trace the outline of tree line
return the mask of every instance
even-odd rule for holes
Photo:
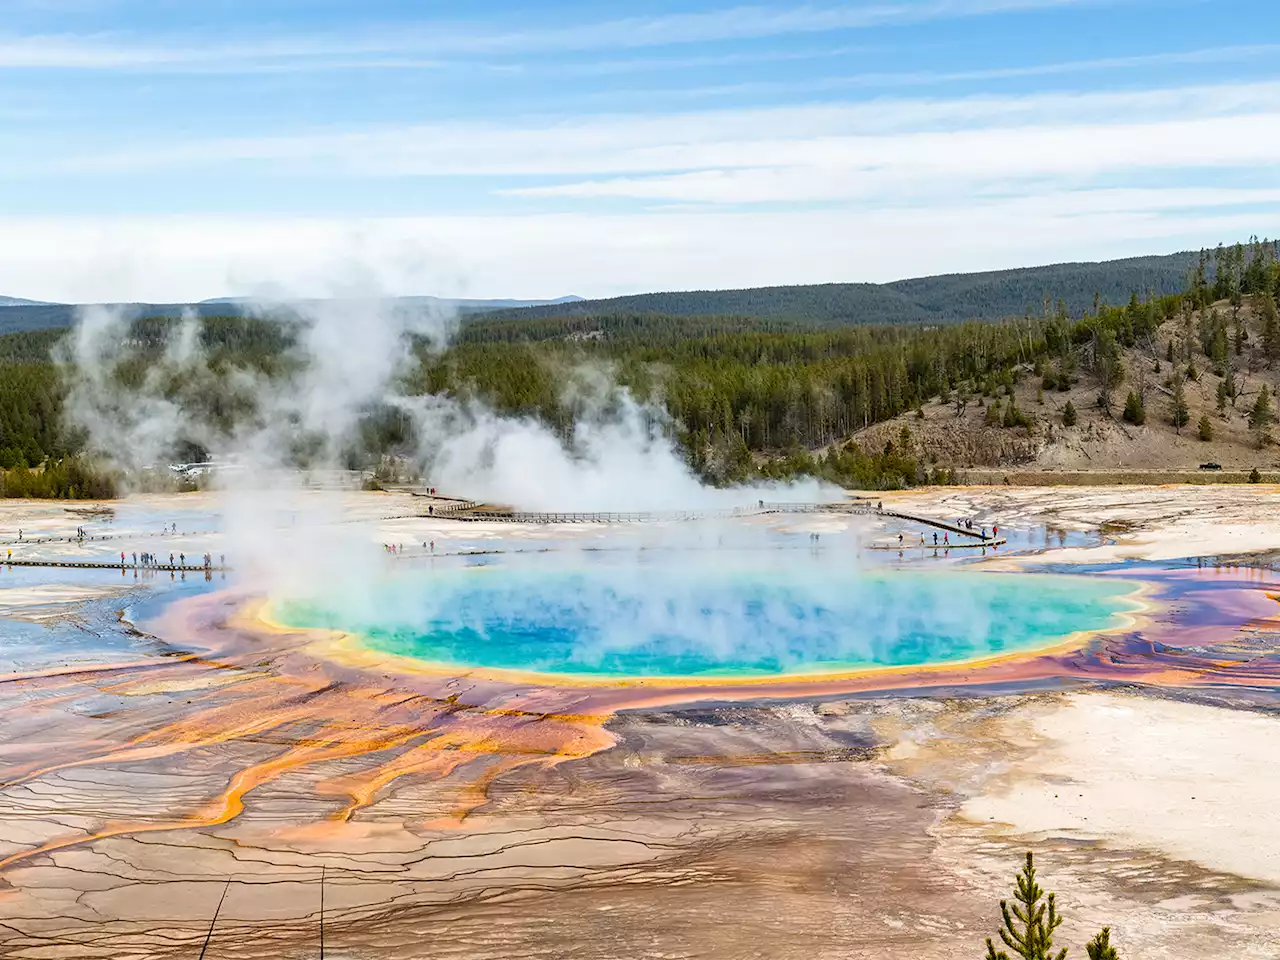
[[[831,329],[790,320],[725,315],[689,317],[631,311],[596,317],[572,313],[517,322],[489,317],[467,318],[452,345],[441,353],[422,340],[412,346],[416,362],[398,385],[407,394],[439,393],[464,402],[481,402],[501,413],[537,419],[571,443],[575,424],[604,401],[590,391],[565,389],[586,369],[653,408],[694,469],[713,484],[808,473],[860,488],[890,487],[951,480],[953,464],[919,463],[909,455],[909,436],[871,452],[845,441],[852,433],[940,400],[962,413],[970,403],[983,403],[988,423],[1021,430],[1029,420],[1012,399],[1013,386],[1031,377],[1041,391],[1067,390],[1086,376],[1098,384],[1099,402],[1135,424],[1146,418],[1144,383],[1124,369],[1124,350],[1139,347],[1161,357],[1177,429],[1188,425],[1175,399],[1201,363],[1223,376],[1219,404],[1234,406],[1240,397],[1231,377],[1246,356],[1270,365],[1280,358],[1280,267],[1270,240],[1197,254],[1181,293],[1132,292],[1126,304],[1110,306],[1100,297],[1075,316],[1065,301],[1045,301],[1037,315],[1002,321],[847,326]],[[49,352],[63,332],[43,331],[0,336],[0,459],[8,491],[46,489],[49,496],[85,495],[86,475],[51,467],[82,455],[86,439],[67,427],[62,412],[67,386]],[[201,318],[197,331],[205,363],[198,374],[169,378],[159,389],[229,433],[255,413],[255,397],[230,372],[247,368],[264,377],[287,377],[298,368],[296,324],[231,315]],[[112,373],[124,391],[154,380],[154,368],[184,322],[173,317],[146,317],[131,323]],[[418,445],[412,421],[393,407],[371,407],[349,449],[348,466],[363,466],[388,453],[411,453]],[[185,460],[202,458],[188,438],[174,437],[174,451]],[[1157,330],[1176,319],[1177,336],[1157,344]],[[1252,419],[1270,422],[1270,397]],[[305,462],[307,445],[301,437],[297,456]],[[1247,301],[1254,327],[1243,321]],[[1077,415],[1069,403],[1063,421]]]

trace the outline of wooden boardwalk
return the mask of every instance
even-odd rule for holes
[[[229,572],[232,567],[219,565],[206,566],[202,564],[158,564],[146,565],[115,561],[80,561],[41,559],[0,559],[0,567],[30,567],[115,570],[125,571],[132,570],[143,572],[151,571],[168,572]]]
[[[214,535],[217,531],[185,531],[181,533],[165,532],[148,532],[94,535],[81,537],[73,536],[25,537],[21,539],[0,540],[0,546],[12,546],[53,543],[80,543],[99,542],[122,539],[127,540],[165,538],[197,537]]]
[[[534,512],[477,510],[460,504],[447,510],[437,512],[433,516],[457,521],[541,524],[584,523],[611,524],[729,519],[782,514],[851,514],[890,517],[935,528],[967,539],[965,546],[1000,546],[1007,542],[1006,538],[982,535],[981,528],[972,530],[955,523],[899,510],[883,509],[868,499],[819,503],[791,503],[758,501],[757,506],[714,511],[586,512]]]

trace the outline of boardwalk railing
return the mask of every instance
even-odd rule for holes
[[[981,545],[1002,545],[1006,539],[982,535],[981,529],[969,529],[961,525],[899,510],[885,509],[868,499],[826,502],[775,502],[759,501],[753,506],[714,511],[587,512],[524,512],[480,511],[460,506],[444,512],[437,510],[436,515],[459,521],[542,524],[583,523],[613,524],[738,518],[776,514],[852,514],[891,517],[932,527],[977,541]]]
[[[147,564],[113,561],[80,561],[45,559],[30,559],[8,558],[0,560],[0,567],[27,567],[93,569],[175,572],[227,572],[232,568],[222,565],[215,565],[172,563]]]
[[[466,510],[461,508],[441,514],[438,510],[436,515],[462,521],[479,521],[540,524],[569,523],[599,523],[606,524],[672,521],[684,521],[742,517],[756,515],[767,511],[746,508],[716,511],[657,511],[635,512],[509,512]]]

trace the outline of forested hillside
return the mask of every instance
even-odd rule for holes
[[[885,284],[837,283],[710,291],[662,292],[599,300],[570,297],[529,307],[515,301],[447,300],[431,297],[402,297],[391,300],[396,310],[454,310],[466,317],[505,321],[616,315],[659,314],[671,317],[737,317],[816,329],[861,324],[933,323],[1043,315],[1057,304],[1071,316],[1126,302],[1133,291],[1144,297],[1166,295],[1184,290],[1189,275],[1203,255],[1191,252],[1090,263],[1068,263],[1019,269],[907,279]],[[67,327],[74,323],[76,307],[67,305],[21,304],[0,308],[0,333]],[[231,298],[191,304],[110,304],[130,316],[179,315],[185,311],[204,317],[247,314],[257,309],[250,301]],[[1210,265],[1236,248],[1219,248]],[[293,306],[304,309],[318,301],[303,301]]]
[[[875,487],[950,480],[959,469],[1021,457],[1051,441],[1080,439],[1080,431],[1108,424],[1140,426],[1159,423],[1262,448],[1268,445],[1280,347],[1280,271],[1273,245],[1258,243],[1198,259],[1182,292],[1147,298],[1132,291],[1123,306],[1101,306],[1075,318],[1061,301],[1036,317],[930,325],[891,324],[812,329],[785,321],[726,316],[687,317],[638,313],[511,320],[473,319],[443,355],[421,342],[400,387],[409,394],[428,392],[542,421],[571,443],[575,424],[611,402],[567,388],[587,370],[595,384],[606,383],[666,412],[666,428],[696,471],[714,484],[810,472],[850,486]],[[80,451],[83,439],[66,431],[60,409],[65,391],[48,353],[59,333],[45,332],[0,336],[0,463],[9,493],[37,491],[36,477],[50,478],[44,496],[85,490],[85,475],[69,476],[65,462]],[[256,409],[251,380],[228,375],[249,368],[256,376],[287,377],[295,368],[290,353],[294,333],[288,324],[243,317],[205,318],[200,338],[210,362],[202,375],[173,378],[166,388],[173,399],[229,436]],[[389,453],[422,457],[429,472],[430,451],[401,411],[373,408],[347,450],[348,466],[370,466]],[[141,381],[179,328],[174,317],[135,320],[128,337],[135,354],[112,372],[124,387]],[[190,437],[173,437],[174,456],[201,457]],[[928,443],[908,439],[916,423],[937,433]],[[876,427],[905,414],[906,431]],[[301,437],[296,455],[305,466],[307,443]]]
[[[1132,292],[1160,296],[1182,291],[1200,256],[1191,252],[1094,263],[1071,263],[1021,269],[909,279],[886,284],[842,283],[729,290],[656,293],[601,300],[588,300],[562,306],[495,312],[489,318],[506,320],[617,314],[654,313],[675,316],[742,316],[793,322],[817,327],[918,322],[956,322],[971,319],[997,319],[1044,314],[1046,301],[1052,306],[1060,301],[1068,314],[1078,316],[1103,304],[1125,303]]]
[[[75,305],[42,303],[0,296],[0,334],[28,331],[65,328],[74,324],[79,307]],[[262,313],[262,303],[249,298],[222,298],[187,304],[116,303],[101,305],[127,316],[141,317],[156,316],[178,316],[188,313],[201,317],[244,316]],[[454,312],[463,316],[501,309],[513,309],[530,306],[553,307],[578,301],[578,297],[569,296],[550,301],[445,299],[427,296],[410,296],[390,299],[391,309],[442,314]],[[272,312],[284,316],[321,306],[342,309],[343,300],[304,300],[277,303],[272,306]]]

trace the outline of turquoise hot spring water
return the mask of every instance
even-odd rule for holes
[[[797,555],[692,557],[660,553],[603,559],[553,556],[472,566],[442,564],[407,569],[374,583],[309,598],[276,601],[271,617],[292,626],[334,629],[357,635],[365,647],[461,670],[506,670],[588,678],[745,678],[848,672],[871,668],[945,664],[1050,647],[1074,632],[1113,629],[1131,605],[1132,583],[1099,577],[1017,573],[988,573],[947,566],[931,570],[856,567],[837,558]]]

